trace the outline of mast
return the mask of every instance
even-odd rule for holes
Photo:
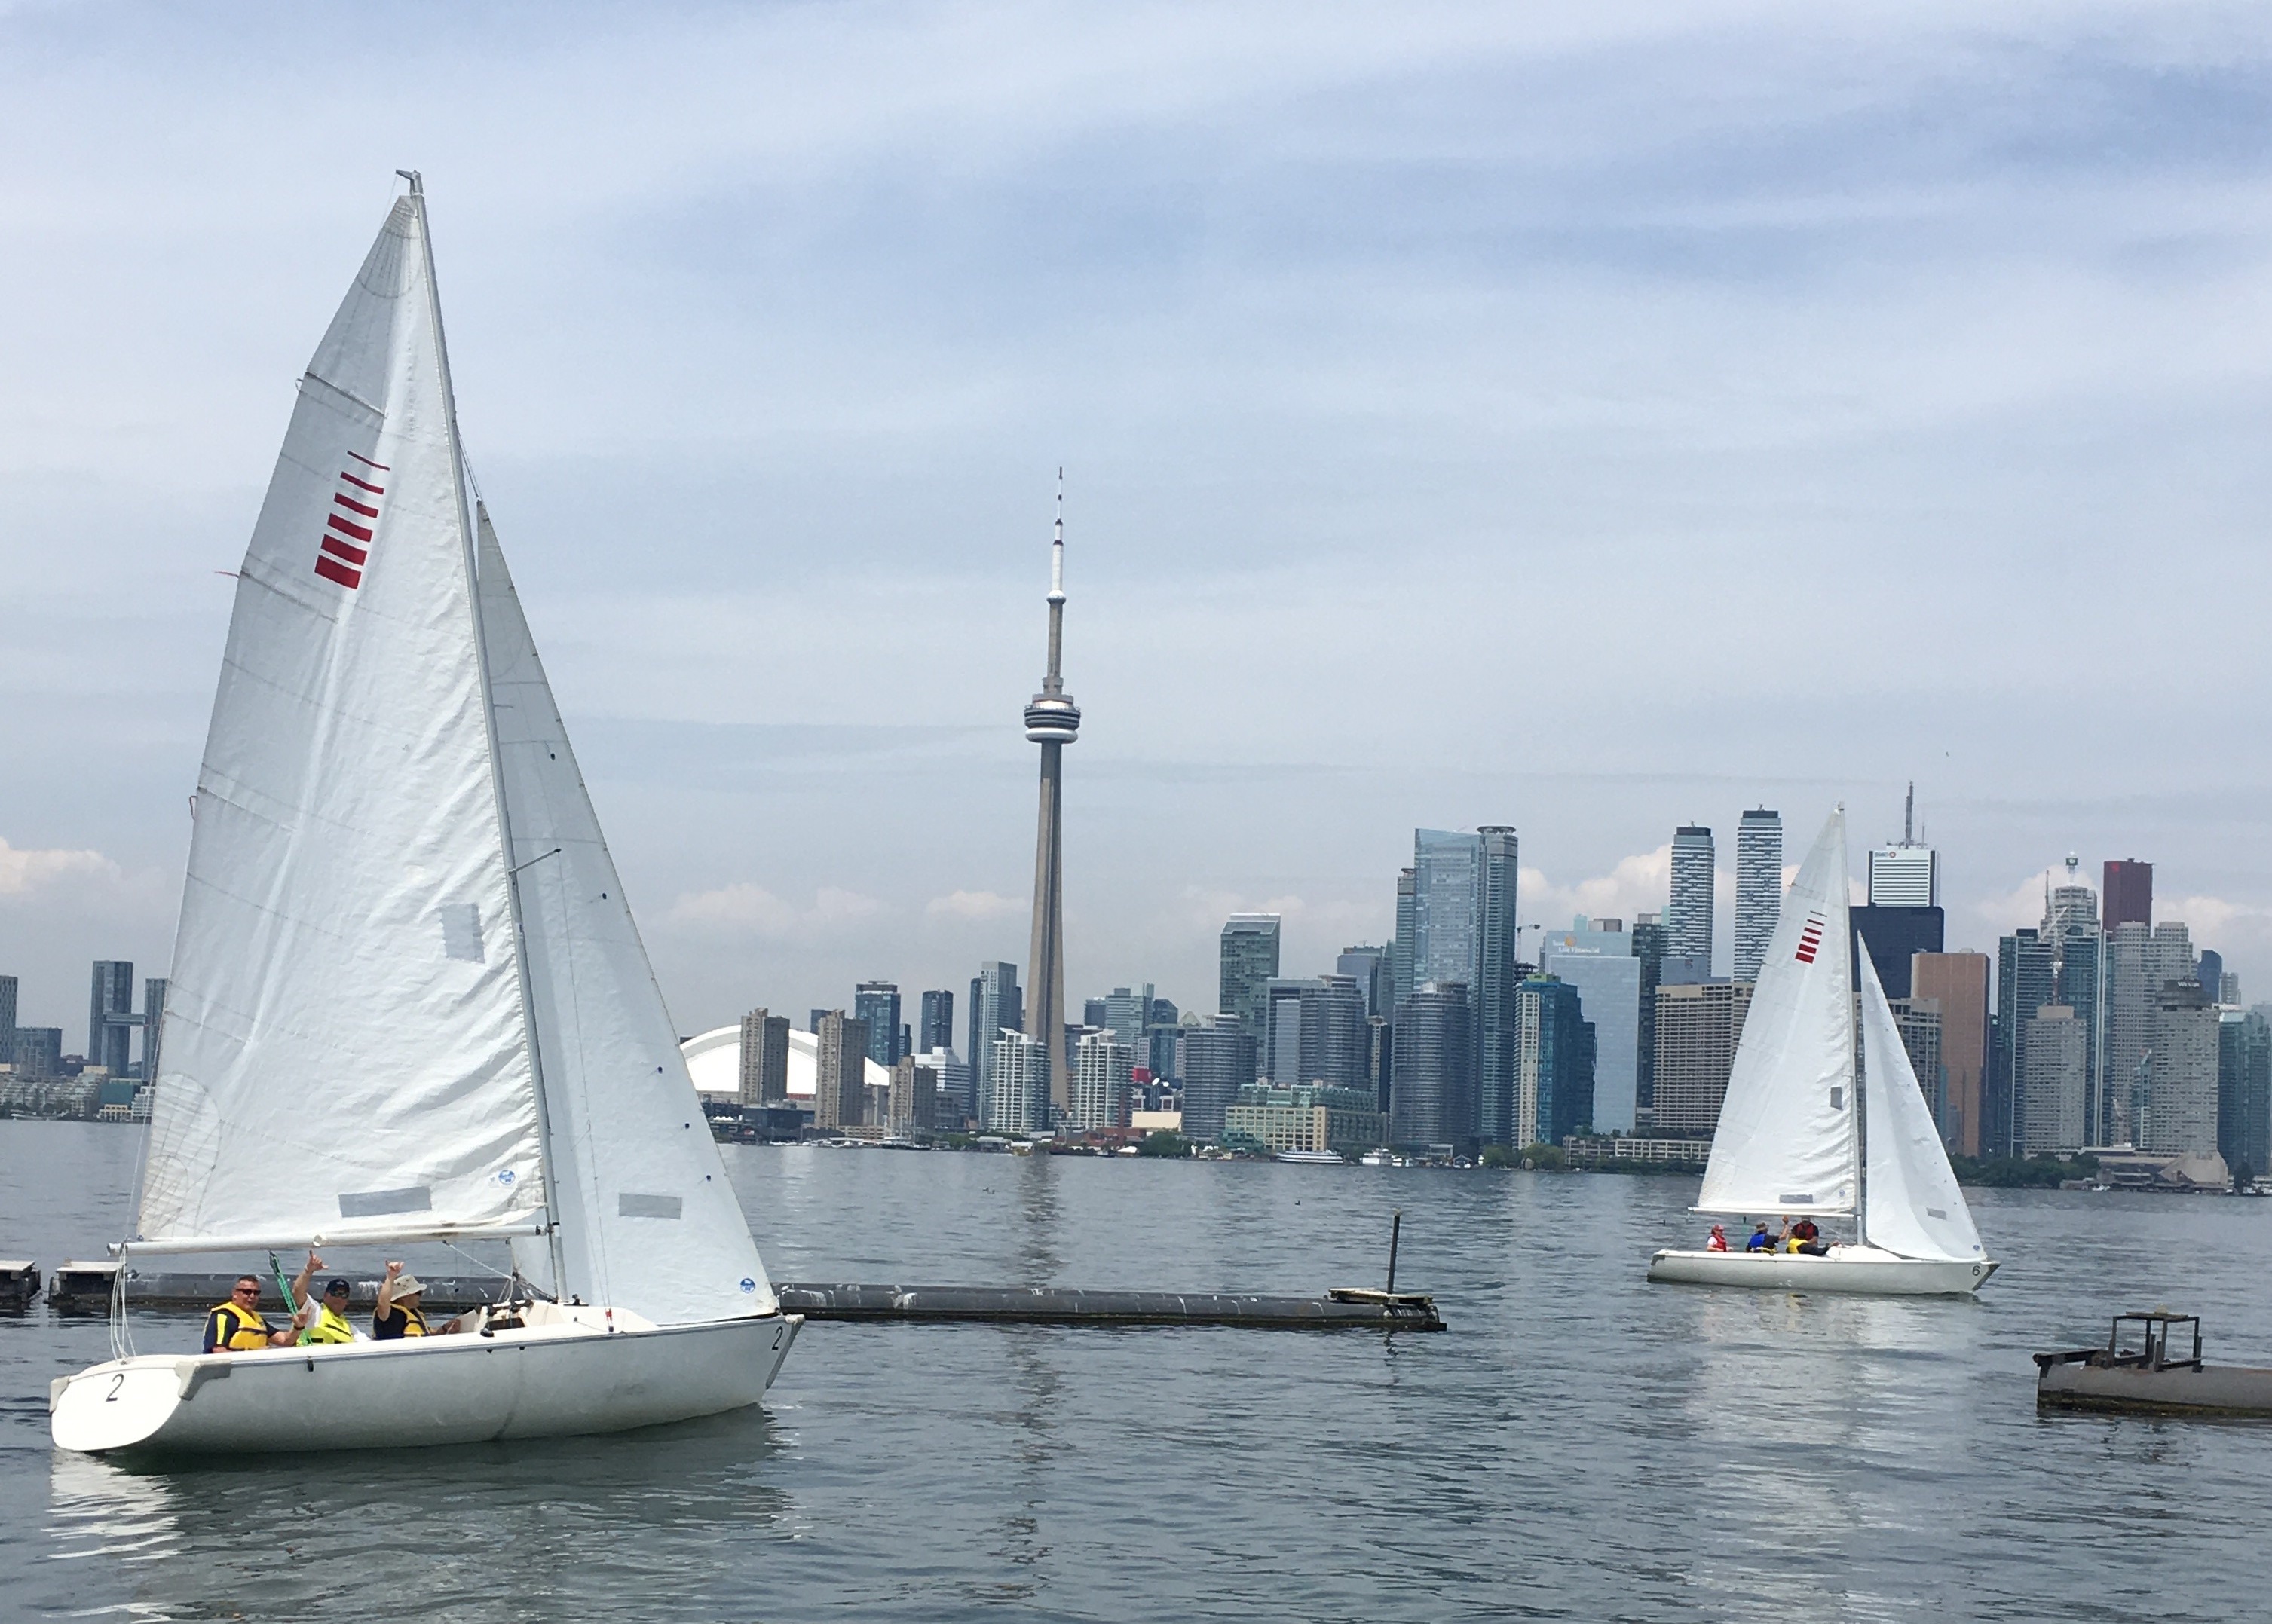
[[[1856,1245],[1867,1245],[1867,1201],[1865,1110],[1864,1067],[1867,1062],[1861,1039],[1859,974],[1850,972],[1849,984],[1855,1008],[1849,1023],[1851,1165],[1855,1192]],[[1867,950],[1858,941],[1850,922],[1850,887],[1844,825],[1843,802],[1836,806],[1840,823],[1838,891],[1840,918],[1846,933],[1851,966],[1854,957]],[[1908,809],[1905,806],[1905,843],[1909,823]]]
[[[445,428],[471,615],[494,808],[503,849],[515,951],[515,967],[531,1069],[538,1134],[540,1184],[546,1211],[545,1233],[555,1295],[565,1299],[566,1285],[558,1229],[561,1211],[555,1196],[549,1113],[527,958],[519,886],[498,748],[492,687],[477,578],[475,530],[467,499],[468,483],[458,422],[428,216],[420,171],[397,170],[409,184],[409,195],[418,216],[420,241],[445,413]]]

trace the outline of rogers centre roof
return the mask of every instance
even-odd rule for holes
[[[681,1046],[696,1089],[705,1097],[739,1099],[741,1027],[736,1024],[695,1035]],[[818,1047],[815,1033],[794,1030],[790,1031],[787,1089],[790,1098],[810,1099],[817,1091]],[[891,1070],[871,1059],[863,1062],[865,1084],[875,1087],[889,1087]]]

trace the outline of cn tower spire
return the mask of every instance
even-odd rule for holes
[[[1064,577],[1063,471],[1060,467],[1051,548],[1047,671],[1041,691],[1034,695],[1024,712],[1026,737],[1041,746],[1036,862],[1028,967],[1028,1035],[1046,1046],[1050,1082],[1049,1103],[1059,1114],[1070,1105],[1070,1082],[1065,1032],[1066,1008],[1062,935],[1062,750],[1077,739],[1080,713],[1062,681]],[[1050,1125],[1047,1121],[1031,1120],[1019,1126],[1036,1129]],[[1043,1117],[1042,1101],[1033,1100],[1033,1117]]]

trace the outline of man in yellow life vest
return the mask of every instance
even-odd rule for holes
[[[346,1317],[350,1294],[349,1283],[342,1278],[334,1278],[328,1282],[322,1297],[315,1304],[315,1316],[307,1328],[307,1339],[310,1344],[327,1345],[347,1344],[363,1339],[362,1334],[355,1329]]]
[[[203,1345],[204,1352],[248,1351],[272,1346],[288,1346],[295,1345],[303,1319],[300,1315],[280,1330],[271,1327],[258,1310],[262,1287],[257,1276],[248,1275],[237,1277],[229,1300],[210,1311],[206,1327]]]

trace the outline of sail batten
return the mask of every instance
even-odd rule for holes
[[[310,362],[242,569],[204,756],[136,1228],[138,1238],[162,1245],[262,1234],[334,1234],[370,1193],[417,1189],[425,1223],[467,1228],[524,1222],[541,1203],[541,1150],[474,617],[473,581],[419,207],[398,201]]]
[[[1783,899],[1780,920],[1765,955],[1738,1043],[1696,1210],[1721,1214],[1851,1213],[1860,1197],[1848,892],[1843,810],[1834,810]]]

